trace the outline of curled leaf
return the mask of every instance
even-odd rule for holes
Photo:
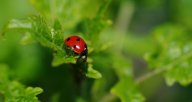
[[[96,70],[92,68],[92,64],[90,64],[89,63],[88,68],[86,75],[87,77],[92,78],[98,79],[102,77],[101,73],[100,73]]]

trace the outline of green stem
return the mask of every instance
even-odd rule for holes
[[[97,14],[99,17],[103,16],[109,5],[111,1],[112,0],[105,0],[104,2],[106,3],[103,3],[99,9],[99,12],[98,10]]]
[[[175,65],[182,62],[187,60],[192,57],[192,52],[191,52],[189,53],[188,53],[180,57],[173,62],[162,67],[158,68],[155,70],[148,73],[143,76],[142,76],[137,79],[136,78],[136,83],[139,84],[148,79],[153,77],[154,76],[162,73],[169,70],[173,69]]]
[[[55,0],[50,0],[50,5],[51,17],[51,23],[53,24],[54,23],[56,14],[55,13],[55,7],[56,5]]]
[[[135,10],[135,5],[133,1],[122,1],[120,5],[118,16],[115,22],[115,29],[119,31],[120,32],[124,32],[121,34],[126,34],[127,30],[129,27],[133,14]]]

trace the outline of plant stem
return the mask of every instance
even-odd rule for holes
[[[122,1],[120,6],[120,10],[119,11],[118,16],[115,22],[115,29],[119,31],[120,32],[124,32],[121,34],[126,34],[127,30],[128,28],[129,30],[129,27],[133,14],[135,10],[135,6],[134,2],[130,1]]]
[[[136,83],[139,84],[148,79],[154,76],[162,73],[169,70],[173,69],[175,65],[182,62],[188,60],[186,59],[192,58],[192,52],[188,53],[178,58],[173,62],[162,67],[158,68],[157,69],[146,74],[142,76],[137,79],[136,78]]]
[[[103,3],[99,9],[99,12],[98,10],[97,14],[99,17],[103,16],[106,11],[108,7],[111,2],[111,0],[105,0],[104,2],[106,3]]]
[[[56,13],[55,12],[56,6],[55,8],[56,4],[56,1],[54,0],[50,0],[50,5],[51,17],[51,23],[53,24],[55,20]]]

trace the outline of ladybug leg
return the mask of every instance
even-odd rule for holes
[[[88,61],[87,60],[87,50],[86,50],[82,52],[79,57],[77,62],[80,63]]]
[[[87,59],[87,56],[88,50],[86,45],[85,43],[85,48],[83,52],[81,54],[80,58],[82,58],[85,63]]]
[[[81,57],[84,63],[85,61],[86,63],[87,57],[87,55],[81,55]]]

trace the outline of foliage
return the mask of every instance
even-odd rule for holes
[[[77,102],[143,102],[148,99],[142,89],[143,82],[150,78],[157,76],[165,78],[167,85],[172,86],[176,83],[185,86],[192,84],[192,50],[191,27],[192,23],[190,19],[191,15],[189,8],[191,8],[191,0],[171,2],[169,6],[174,7],[167,9],[177,12],[172,14],[171,22],[161,23],[157,26],[153,27],[151,33],[141,37],[135,36],[138,33],[142,34],[142,27],[147,29],[147,26],[153,26],[153,22],[140,27],[142,23],[149,20],[143,16],[143,21],[137,25],[136,19],[140,17],[137,13],[132,13],[137,6],[141,4],[148,9],[160,10],[164,1],[153,1],[149,0],[145,1],[119,0],[120,1],[110,0],[97,0],[93,1],[83,0],[29,0],[30,5],[35,9],[34,13],[29,12],[31,16],[9,20],[2,29],[0,43],[1,50],[0,53],[0,77],[0,101],[11,102],[30,102],[47,101],[56,102],[60,101]],[[86,42],[88,46],[88,58],[86,63],[75,60],[80,56],[74,55],[67,55],[63,40],[71,35],[77,35],[82,37]],[[142,65],[134,58],[138,58],[145,62],[148,72],[144,71],[144,75],[136,76],[137,71],[143,70]],[[138,27],[137,31],[127,31],[128,25],[133,25],[129,28],[133,30],[136,24]],[[39,87],[25,87],[29,85]],[[139,70],[134,68],[140,66]],[[136,23],[132,24],[130,20]],[[134,66],[134,63],[139,64]],[[180,19],[182,17],[187,19]],[[40,94],[39,98],[36,96]]]
[[[151,66],[151,68],[156,68],[156,70],[162,70],[158,73],[165,71],[166,72],[165,75],[168,85],[172,85],[177,81],[182,84],[185,85],[191,83],[191,76],[190,72],[191,70],[190,68],[191,64],[191,60],[190,60],[192,56],[191,51],[191,43],[190,34],[187,33],[182,27],[170,25],[165,25],[165,26],[157,28],[154,33],[157,45],[157,49],[154,53],[147,57],[146,58]]]
[[[35,96],[37,95],[41,93],[42,93],[43,90],[41,88],[35,87],[37,88],[27,87],[27,88],[23,85],[17,81],[15,80],[11,80],[9,73],[9,69],[6,65],[2,64],[0,66],[0,81],[1,79],[0,85],[1,101],[10,102],[39,102],[37,97]]]

